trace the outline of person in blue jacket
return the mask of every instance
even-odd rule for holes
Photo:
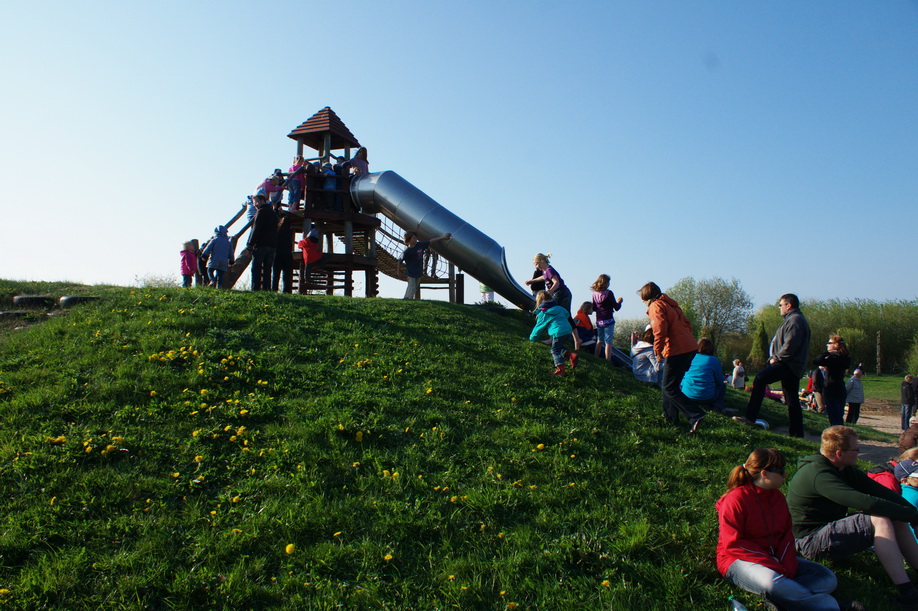
[[[571,370],[575,368],[577,361],[577,354],[568,350],[564,344],[565,338],[570,337],[573,331],[572,327],[569,321],[569,312],[552,299],[547,291],[540,291],[536,297],[536,311],[537,316],[536,323],[529,337],[530,341],[536,341],[546,331],[551,338],[551,352],[555,368],[551,375],[566,376],[564,361],[569,359]]]
[[[711,405],[714,410],[720,413],[724,413],[725,386],[723,369],[718,359],[714,355],[714,346],[711,340],[707,338],[701,338],[698,342],[698,352],[693,358],[690,367],[683,378],[681,385],[682,392],[697,403]]]

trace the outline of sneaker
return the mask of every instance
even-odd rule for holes
[[[571,370],[574,370],[576,366],[578,360],[578,356],[575,352],[570,352],[569,355],[570,366]]]
[[[688,434],[693,435],[697,433],[700,427],[703,417],[700,417],[692,423],[688,431]]]
[[[554,375],[562,377],[567,375],[566,374],[565,368],[563,364],[556,366],[555,370],[550,373]]]

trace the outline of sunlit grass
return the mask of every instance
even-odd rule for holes
[[[813,452],[811,444],[737,426],[712,413],[697,438],[662,422],[657,391],[591,357],[582,358],[575,375],[554,379],[547,347],[527,342],[529,319],[520,313],[446,304],[173,289],[84,288],[102,299],[3,333],[0,349],[0,591],[0,606],[17,609],[50,608],[428,608],[721,608],[734,590],[720,579],[712,565],[717,526],[712,503],[721,494],[727,473],[757,445],[779,446],[793,458]],[[841,565],[842,591],[885,602],[886,591],[877,566]],[[19,291],[52,292],[76,288],[0,283],[0,297]],[[766,416],[774,425],[787,421],[781,406],[769,402]],[[860,584],[849,568],[872,573],[876,586]],[[730,390],[727,403],[739,408],[747,396]],[[808,413],[808,426],[815,431],[823,422]]]

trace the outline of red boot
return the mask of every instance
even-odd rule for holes
[[[556,366],[555,370],[551,372],[552,375],[563,376],[561,377],[566,376],[566,373],[565,368],[563,364]]]
[[[570,363],[570,367],[572,371],[575,369],[578,360],[578,356],[575,352],[570,352],[569,351],[568,356]]]

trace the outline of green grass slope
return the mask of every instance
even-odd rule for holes
[[[367,608],[406,609],[721,609],[730,593],[753,602],[721,580],[712,563],[717,530],[713,503],[722,492],[728,471],[759,445],[780,447],[794,460],[815,450],[812,444],[742,427],[711,414],[696,438],[663,423],[657,391],[591,357],[582,358],[574,376],[553,378],[548,347],[527,342],[531,322],[525,315],[443,303],[189,290],[82,287],[101,299],[40,320],[25,328],[3,327],[0,340],[0,606],[13,609]],[[888,590],[876,562],[868,557],[835,567],[843,594],[886,603]],[[8,309],[14,293],[74,294],[74,287],[0,282],[0,309]],[[786,420],[781,406],[772,403],[765,416],[776,424]],[[731,390],[728,400],[736,408],[745,399]],[[810,430],[824,423],[807,414]]]

